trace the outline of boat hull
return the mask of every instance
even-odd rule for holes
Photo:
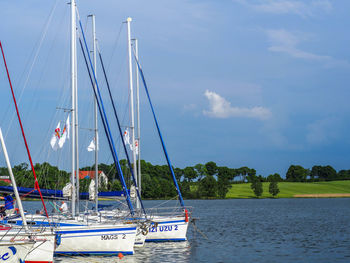
[[[148,233],[146,237],[146,242],[166,242],[183,241],[187,241],[186,233],[187,235],[188,223],[185,219],[180,219],[177,217],[174,218],[170,217],[156,217],[151,220],[155,223],[149,228]]]
[[[55,235],[51,233],[35,233],[29,234],[16,231],[8,231],[2,239],[0,248],[1,252],[0,262],[22,262],[18,260],[20,259],[25,263],[39,262],[46,263],[53,262],[53,258],[55,245]],[[14,261],[4,260],[4,255],[7,253],[8,256],[13,258]],[[15,250],[12,249],[12,255],[9,250],[8,252],[3,252],[4,248],[8,250],[9,247],[15,248]]]
[[[89,255],[117,255],[121,253],[125,255],[134,253],[134,248],[137,226],[134,224],[95,224],[87,224],[74,220],[61,220],[55,221],[49,224],[42,216],[28,216],[27,222],[34,228],[44,227],[49,225],[53,226],[54,232],[56,236],[56,247],[54,255],[56,256],[63,255],[88,256]],[[18,219],[19,220],[13,220],[3,221],[2,223],[22,225],[22,220]]]
[[[136,232],[136,226],[129,227],[123,226],[102,226],[67,227],[62,227],[56,231],[57,238],[59,241],[55,251],[55,255],[107,255],[130,254],[134,254],[134,247]]]

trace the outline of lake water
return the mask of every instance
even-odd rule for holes
[[[332,199],[244,199],[222,200],[185,200],[186,205],[194,207],[193,216],[200,219],[196,221],[196,227],[208,237],[204,237],[192,226],[188,229],[188,242],[172,243],[146,243],[145,247],[135,249],[135,255],[125,257],[121,260],[115,257],[59,258],[54,262],[123,262],[127,263],[152,262],[241,262],[249,263],[264,262],[272,263],[277,262],[291,262],[295,263],[324,262],[350,262],[350,199],[344,198],[336,198]],[[39,202],[25,202],[27,208],[35,209],[40,206]],[[148,208],[159,204],[163,201],[144,201]]]

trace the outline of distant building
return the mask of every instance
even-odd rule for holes
[[[11,184],[11,182],[9,176],[0,176],[0,181],[7,182],[5,183]]]
[[[79,179],[94,179],[95,177],[95,171],[79,171]],[[103,182],[106,186],[108,183],[108,179],[106,175],[105,175],[103,171],[98,171],[98,173],[99,183]]]

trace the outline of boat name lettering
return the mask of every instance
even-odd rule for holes
[[[8,252],[1,254],[0,255],[0,261],[5,261],[10,260],[11,262],[12,256],[14,256],[15,255],[17,251],[15,247],[11,246],[9,247],[8,248],[9,252]]]
[[[149,229],[149,232],[159,232],[157,231],[161,232],[176,231],[178,230],[178,225],[169,225],[171,226],[164,225],[166,226],[152,227]]]
[[[118,235],[101,235],[101,240],[111,240],[118,239]]]

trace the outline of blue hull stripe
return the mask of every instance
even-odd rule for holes
[[[64,231],[56,231],[57,234],[66,234],[83,233],[104,232],[121,231],[135,230],[136,232],[136,227],[131,227],[133,228],[125,228],[107,229],[96,229],[80,230],[76,230],[68,231],[70,230]]]
[[[147,239],[144,241],[149,242],[167,242],[182,241],[186,241],[186,238],[176,238],[172,239]]]
[[[91,234],[79,235],[68,235],[64,234],[64,235],[60,237],[63,238],[69,238],[86,237],[100,236],[105,235],[115,235],[117,234],[113,232],[111,233],[98,234],[93,234],[89,235]],[[135,234],[135,232],[131,232],[133,233],[117,233],[120,234],[126,234],[124,235],[131,234]],[[63,233],[57,232],[55,233],[57,234],[61,234]]]
[[[158,222],[156,223],[161,224],[176,223],[181,223],[179,222],[185,223],[185,220],[177,220],[175,221],[168,221],[162,222]]]
[[[124,255],[132,255],[135,253],[132,251],[65,251],[59,252],[59,251],[54,253],[54,256],[64,256],[68,255],[81,256],[95,256],[99,255],[108,256],[116,256],[120,253],[122,253]]]
[[[56,226],[54,227],[63,226],[85,226],[81,224],[65,223],[51,223],[40,221],[32,221],[28,220],[27,223],[32,226],[30,227],[49,226]],[[7,224],[13,224],[13,220],[0,220],[0,223]],[[15,224],[20,226],[24,224],[23,223],[21,220],[17,220],[16,222],[15,220]]]

